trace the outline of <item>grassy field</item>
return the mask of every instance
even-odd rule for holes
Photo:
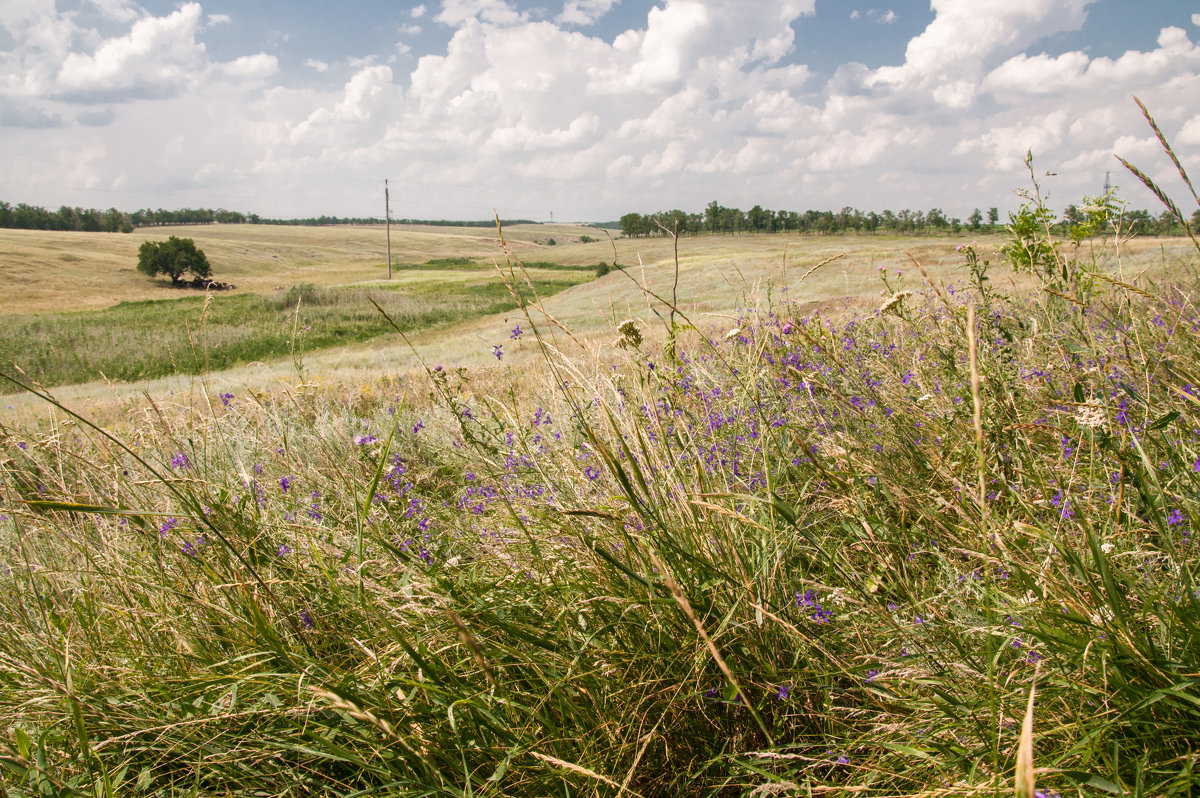
[[[346,287],[297,286],[265,296],[255,294],[196,296],[180,299],[123,302],[105,310],[33,315],[0,315],[0,362],[16,363],[29,378],[48,386],[88,382],[98,378],[124,382],[139,381],[171,374],[200,374],[258,361],[286,358],[322,349],[394,334],[394,328],[370,301],[378,302],[403,331],[434,334],[452,324],[516,308],[517,302],[502,281],[474,270],[448,276],[438,269],[437,280],[403,280]],[[580,281],[579,272],[530,271],[531,288],[549,296]]]
[[[134,384],[136,390],[158,376],[223,371],[255,363],[255,376],[289,374],[294,351],[307,357],[315,372],[335,381],[347,367],[353,380],[396,366],[398,341],[367,299],[371,294],[405,319],[406,329],[424,356],[472,365],[487,363],[505,334],[489,319],[514,307],[496,273],[495,264],[507,262],[494,229],[397,227],[393,233],[393,279],[386,282],[383,230],[371,227],[308,228],[220,225],[139,231],[131,236],[0,230],[0,276],[12,287],[0,306],[0,363],[18,365],[30,379],[51,387],[98,381]],[[972,239],[880,236],[816,237],[749,235],[681,239],[676,306],[700,320],[733,313],[742,298],[755,295],[768,282],[782,292],[804,277],[803,300],[819,307],[849,297],[858,304],[875,300],[880,270],[905,272],[915,279],[914,258],[935,278],[961,282],[964,275],[955,247]],[[600,230],[562,225],[533,225],[504,231],[511,259],[531,265],[527,274],[537,290],[547,296],[581,283],[547,307],[581,339],[604,342],[623,318],[642,318],[657,326],[648,304],[654,294],[670,300],[676,275],[672,242],[665,238],[611,240]],[[216,293],[201,330],[202,302],[198,292],[177,290],[135,272],[136,247],[143,238],[169,234],[193,237],[209,255],[217,278],[237,285],[236,291]],[[1178,267],[1186,241],[1130,241],[1123,255],[1130,269],[1161,274]],[[591,282],[594,265],[615,260],[627,268]],[[995,249],[995,237],[980,240],[981,249]],[[245,383],[245,373],[233,371],[229,379]],[[301,323],[295,324],[296,299],[300,300]],[[841,256],[808,275],[813,265]],[[1110,254],[1104,267],[1117,268]]]
[[[384,227],[293,227],[258,225],[204,225],[140,229],[129,235],[117,234],[0,230],[0,279],[7,288],[0,305],[0,313],[33,313],[104,308],[125,301],[178,298],[180,293],[162,280],[155,282],[136,272],[137,249],[144,240],[164,240],[170,235],[192,238],[209,258],[216,279],[237,285],[239,292],[267,294],[279,288],[303,284],[326,286],[379,280],[386,277],[386,244]],[[392,237],[393,263],[420,263],[439,258],[470,258],[488,268],[500,254],[496,229],[393,226]],[[552,247],[539,243],[547,237],[538,225],[505,232],[512,250],[523,258],[590,265],[612,254],[598,244]],[[573,228],[578,234],[587,228]]]
[[[119,315],[111,330],[194,317],[198,352],[209,352],[242,324],[285,327],[297,297],[314,337],[325,323],[374,335],[364,296],[386,294],[417,330],[410,351],[389,335],[308,354],[288,381],[253,380],[246,366],[200,377],[173,395],[150,382],[150,397],[107,406],[102,427],[45,397],[40,417],[0,415],[0,788],[13,795],[533,795],[1016,795],[1193,795],[1200,730],[1200,557],[1192,525],[1200,512],[1200,322],[1197,253],[1189,241],[1100,242],[1058,251],[1069,278],[1012,272],[989,240],[745,236],[682,240],[677,274],[670,240],[616,241],[624,269],[514,308],[468,319],[507,289],[472,268],[498,251],[414,250],[390,291],[344,264],[309,273],[314,289],[264,287],[215,298],[202,328],[198,299],[126,298],[77,316]],[[524,260],[582,266],[612,257],[612,244],[574,244],[536,229],[514,232],[512,248]],[[461,298],[465,320],[430,331],[420,291]],[[529,276],[561,288],[587,271],[545,267]],[[677,339],[664,347],[673,294]]]
[[[215,277],[238,286],[235,291],[215,293],[207,303],[199,292],[171,287],[167,281],[149,279],[135,271],[136,247],[148,232],[130,236],[2,231],[0,273],[12,287],[0,311],[0,363],[15,364],[31,379],[49,387],[105,379],[134,382],[170,374],[192,374],[365,341],[393,331],[369,300],[373,295],[407,332],[436,332],[451,324],[516,307],[508,289],[496,277],[496,259],[505,260],[495,231],[472,229],[398,228],[393,239],[393,278],[386,281],[386,261],[382,258],[383,232],[374,228],[304,228],[224,225],[169,229],[172,234],[193,237],[214,263]],[[548,295],[594,276],[594,267],[536,259],[541,249],[560,251],[535,244],[531,233],[517,229],[508,236],[510,251],[530,255],[530,289]]]

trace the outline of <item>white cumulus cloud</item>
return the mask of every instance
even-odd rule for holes
[[[584,26],[591,25],[606,14],[617,4],[620,0],[567,0],[556,20],[560,24]]]
[[[529,15],[518,11],[510,4],[504,0],[444,0],[442,10],[435,18],[437,22],[456,27],[472,19],[477,19],[489,23],[501,25],[518,24],[527,20]]]
[[[709,200],[740,207],[875,209],[936,206],[963,217],[974,207],[1002,206],[1025,181],[1024,155],[1032,147],[1038,167],[1061,173],[1045,185],[1058,206],[1097,191],[1117,152],[1137,160],[1155,180],[1170,180],[1170,170],[1129,95],[1144,99],[1186,164],[1200,160],[1200,49],[1182,27],[1163,28],[1153,46],[1103,57],[1049,49],[1054,35],[1082,26],[1093,0],[932,0],[933,21],[910,41],[902,59],[878,68],[848,62],[823,81],[795,45],[814,24],[815,0],[656,0],[616,38],[591,35],[590,25],[616,5],[615,0],[556,0],[537,9],[504,0],[450,0],[397,13],[396,40],[429,17],[448,28],[449,43],[407,65],[404,40],[376,53],[287,52],[309,69],[288,75],[275,56],[252,47],[217,61],[204,46],[214,22],[194,0],[158,17],[143,10],[123,23],[108,15],[101,33],[80,24],[98,16],[59,11],[50,0],[0,4],[0,20],[14,46],[0,55],[0,134],[13,152],[41,152],[40,164],[0,163],[0,180],[22,185],[71,186],[80,191],[119,185],[133,206],[223,205],[273,215],[372,214],[375,184],[382,175],[394,179],[393,211],[408,216],[536,215],[553,206],[556,216],[598,219],[674,207],[699,211]],[[894,11],[856,8],[858,22],[888,24]],[[46,198],[45,205],[89,203],[91,195]],[[97,0],[116,13],[136,7],[118,0]]]
[[[276,56],[262,53],[238,57],[232,61],[216,65],[216,70],[227,77],[242,79],[263,79],[277,74],[279,70],[278,60]]]
[[[962,109],[974,101],[975,91],[969,87],[980,79],[986,67],[995,61],[1016,55],[1040,39],[1055,33],[1079,29],[1086,17],[1086,10],[1095,0],[931,0],[935,18],[924,31],[907,44],[905,64],[899,66],[880,68],[872,78],[869,85],[902,90],[924,89],[940,104],[950,108]]]
[[[200,3],[190,2],[163,18],[151,17],[137,20],[127,35],[105,40],[91,54],[72,52],[63,61],[57,76],[57,90],[63,94],[78,96],[85,95],[162,97],[177,94],[192,82],[206,62],[204,45],[196,40],[202,15]]]

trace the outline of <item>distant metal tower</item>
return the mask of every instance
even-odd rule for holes
[[[1104,184],[1103,193],[1104,196],[1108,196],[1109,192],[1111,191],[1110,172],[1106,172],[1106,176]]]

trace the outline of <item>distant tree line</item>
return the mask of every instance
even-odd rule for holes
[[[925,211],[904,209],[899,211],[866,212],[847,206],[838,211],[809,210],[804,212],[765,209],[757,204],[748,211],[723,206],[713,200],[702,213],[689,213],[679,210],[664,211],[645,215],[636,213],[626,214],[620,218],[621,233],[633,237],[661,234],[677,231],[681,234],[718,233],[772,233],[831,234],[847,232],[889,232],[914,234],[990,230],[1000,222],[998,208],[989,209],[986,216],[977,208],[965,223],[957,217],[950,217],[938,207]]]
[[[102,210],[63,206],[57,211],[49,211],[43,208],[22,203],[13,206],[0,200],[0,228],[102,232],[133,232],[134,226],[129,215],[112,208]]]
[[[23,203],[14,205],[0,200],[0,228],[97,232],[131,232],[136,228],[174,225],[241,224],[304,226],[361,225],[385,224],[385,219],[374,217],[340,217],[327,215],[295,219],[273,218],[222,209],[188,208],[174,210],[148,209],[125,212],[112,208],[102,210],[63,206],[56,211]],[[401,219],[392,221],[397,224],[462,227],[493,227],[495,220],[470,221]],[[503,226],[537,223],[526,219],[500,220]]]
[[[136,211],[130,214],[131,220],[136,227],[146,227],[172,225],[229,224],[280,225],[291,226],[317,226],[383,224],[384,220],[371,217],[341,217],[326,215],[295,219],[288,219],[264,217],[254,213],[245,213],[223,209],[197,209],[186,208],[178,210],[148,209]]]
[[[826,235],[850,232],[861,233],[938,234],[968,232],[993,232],[1002,227],[997,207],[991,207],[985,213],[976,207],[966,220],[950,216],[937,206],[926,211],[905,209],[897,211],[866,212],[847,206],[838,211],[809,210],[802,212],[764,209],[757,204],[748,211],[724,207],[713,200],[701,214],[672,209],[649,214],[627,213],[620,218],[620,231],[628,237],[667,235],[673,232],[690,235],[705,233],[786,233]],[[1127,210],[1123,214],[1123,230],[1137,235],[1183,235],[1184,230],[1168,211],[1156,216],[1145,210]],[[1071,204],[1064,213],[1061,224],[1063,230],[1082,219],[1082,210]],[[1200,228],[1200,210],[1192,218],[1192,228]]]

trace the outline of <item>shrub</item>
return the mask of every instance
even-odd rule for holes
[[[194,278],[201,279],[210,277],[212,273],[210,265],[203,251],[197,248],[192,239],[170,236],[165,242],[145,242],[139,247],[137,271],[152,277],[161,274],[169,275],[173,284],[178,283],[184,272],[190,272]]]

